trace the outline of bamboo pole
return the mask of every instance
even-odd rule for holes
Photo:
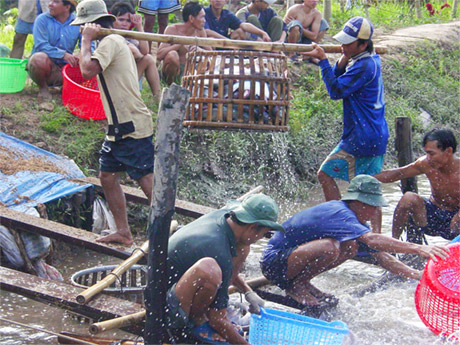
[[[258,186],[253,189],[249,191],[243,195],[236,199],[239,201],[242,201],[248,197],[249,196],[255,194],[262,193],[264,189],[264,187],[262,186]]]
[[[178,44],[204,46],[209,46],[221,48],[236,49],[246,49],[259,50],[273,52],[277,51],[290,52],[308,52],[313,50],[313,45],[271,42],[248,41],[242,40],[219,39],[211,38],[195,37],[171,35],[167,35],[133,31],[101,28],[99,34],[99,38],[112,34],[117,34],[127,38],[139,40],[153,41],[161,43]],[[341,45],[320,45],[326,53],[341,53]],[[388,52],[387,48],[383,46],[373,46],[377,54],[384,54]]]
[[[133,254],[119,265],[109,274],[103,279],[94,285],[89,288],[85,290],[76,297],[77,302],[81,304],[85,304],[104,289],[114,283],[117,278],[124,273],[137,262],[147,253],[148,249],[148,241],[145,241],[140,248],[136,248]]]

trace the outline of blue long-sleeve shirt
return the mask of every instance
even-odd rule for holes
[[[67,63],[63,58],[66,52],[72,55],[78,40],[79,44],[80,44],[81,39],[80,26],[70,26],[70,23],[74,21],[75,17],[75,13],[71,13],[68,19],[63,24],[51,16],[49,12],[45,12],[38,16],[35,21],[33,30],[34,44],[32,54],[39,52],[45,52],[55,63]]]
[[[384,91],[382,79],[380,58],[377,54],[371,55],[365,52],[353,58],[352,63],[345,69],[339,69],[336,63],[332,68],[327,59],[320,61],[321,73],[330,97],[335,100],[343,99],[343,132],[339,145],[341,149],[357,157],[371,157],[385,154],[388,140],[388,128],[385,118],[385,106]]]

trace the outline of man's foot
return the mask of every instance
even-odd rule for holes
[[[292,290],[286,290],[286,295],[288,296],[297,302],[301,304],[306,306],[310,306],[319,305],[320,303],[318,299],[311,294],[305,291],[306,292],[301,293],[295,292]]]
[[[129,236],[127,236],[117,231],[113,233],[103,237],[96,239],[96,242],[107,243],[120,243],[124,245],[130,245],[134,242],[130,233]]]
[[[46,88],[40,89],[39,94],[38,92],[37,99],[38,103],[48,102],[52,101],[52,96],[47,87]]]

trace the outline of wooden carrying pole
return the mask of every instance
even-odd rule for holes
[[[290,52],[308,52],[313,50],[313,45],[301,44],[270,42],[249,41],[241,40],[219,39],[212,38],[194,37],[157,34],[133,31],[101,28],[99,34],[99,38],[112,34],[117,34],[127,38],[139,40],[153,41],[161,43],[178,44],[204,46],[210,46],[216,48],[239,49],[244,49],[259,50],[273,52],[277,51]],[[320,45],[326,53],[341,53],[341,45]],[[374,46],[376,53],[381,54],[387,53],[387,48],[382,46]]]
[[[89,288],[85,290],[76,297],[77,302],[81,304],[85,304],[90,300],[97,294],[115,282],[118,276],[119,277],[143,257],[148,250],[148,241],[145,241],[140,248],[136,248],[131,256],[114,269],[114,270],[103,279],[94,285]]]

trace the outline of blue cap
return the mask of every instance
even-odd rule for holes
[[[373,27],[370,21],[365,18],[361,17],[353,17],[345,24],[343,29],[337,34],[333,38],[343,44],[349,44],[359,39],[363,39],[366,40],[371,39],[373,32]]]

